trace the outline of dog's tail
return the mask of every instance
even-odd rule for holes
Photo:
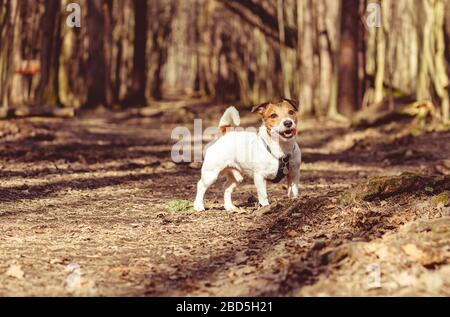
[[[235,107],[231,106],[226,110],[221,119],[219,123],[219,128],[220,132],[222,135],[226,134],[228,128],[233,127],[238,127],[240,124],[240,116],[238,111]]]

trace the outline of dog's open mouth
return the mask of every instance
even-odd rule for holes
[[[295,130],[297,129],[290,129],[280,133],[281,136],[287,139],[289,139],[295,136],[297,131]]]

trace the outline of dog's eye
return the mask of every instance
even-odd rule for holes
[[[295,115],[295,112],[292,110],[290,110],[289,113],[289,115]]]
[[[274,113],[270,115],[270,118],[274,119],[278,117],[279,116],[275,113]]]

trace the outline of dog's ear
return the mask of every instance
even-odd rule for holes
[[[271,102],[267,102],[260,104],[253,107],[251,111],[253,113],[257,112],[258,113],[262,114],[266,109],[267,107],[270,103]]]
[[[299,105],[297,101],[290,99],[284,98],[283,100],[287,102],[297,111],[299,110]]]

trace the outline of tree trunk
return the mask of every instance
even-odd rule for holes
[[[280,56],[282,75],[282,80],[283,94],[284,98],[291,98],[289,83],[289,73],[286,69],[287,64],[289,61],[287,60],[286,35],[284,7],[285,5],[283,0],[277,0],[277,12],[278,26],[280,46]]]
[[[152,9],[153,15],[151,18],[158,20],[155,24],[155,29],[153,29],[152,46],[152,50],[151,54],[154,55],[153,60],[155,65],[152,69],[150,87],[150,96],[152,99],[159,100],[163,97],[162,87],[163,81],[163,69],[167,61],[168,57],[169,44],[168,41],[172,33],[172,23],[177,10],[176,3],[172,1],[164,1],[164,3],[155,4],[155,5]]]
[[[102,7],[105,5],[105,0],[89,0],[87,3],[87,30],[89,43],[88,56],[88,66],[86,74],[87,88],[87,94],[86,107],[107,106],[106,90],[107,76],[106,64],[104,46],[104,19]]]
[[[8,87],[10,75],[11,55],[11,51],[12,49],[11,44],[13,41],[13,34],[12,30],[13,20],[14,15],[12,11],[12,6],[10,1],[5,1],[1,0],[0,3],[0,42],[6,44],[0,45],[0,117],[6,116],[8,105]]]
[[[332,77],[330,87],[331,87],[330,96],[328,107],[328,117],[334,119],[342,118],[338,110],[338,100],[339,78],[339,58],[340,32],[338,32],[336,37],[338,37],[336,42],[338,47],[331,48],[330,52],[332,60],[333,67],[332,68]],[[340,10],[342,4],[339,4],[339,13],[338,20],[340,20],[341,8]]]
[[[134,9],[135,24],[134,29],[134,41],[133,66],[132,71],[131,86],[129,89],[128,95],[125,99],[125,103],[130,106],[145,106],[146,104],[145,92],[147,72],[146,54],[147,38],[147,30],[148,22],[147,24],[148,5],[147,0],[133,1]]]
[[[445,24],[445,8],[443,0],[438,0],[433,3],[434,7],[434,19],[433,34],[435,38],[434,49],[435,47],[434,58],[434,72],[432,75],[434,84],[434,88],[440,100],[441,106],[442,119],[444,123],[449,122],[450,116],[450,108],[449,87],[450,83],[448,75],[446,71],[445,50],[445,36],[444,32]]]
[[[113,31],[112,12],[113,0],[105,0],[102,8],[104,19],[104,26],[103,37],[104,43],[105,65],[105,101],[106,105],[111,106],[116,100],[114,99],[113,86],[111,79],[112,77],[112,63],[113,41]]]
[[[450,1],[448,0],[447,0],[445,4],[445,15],[444,19],[445,29],[445,43],[447,43],[447,45],[445,45],[445,52],[447,69],[447,73],[450,74],[450,24]]]
[[[432,32],[433,23],[432,18],[433,12],[430,4],[427,0],[423,0],[418,11],[418,35],[420,47],[419,55],[417,57],[419,61],[419,66],[416,91],[418,101],[429,100],[430,98],[430,93],[429,86],[430,88],[429,68],[432,63],[431,40],[430,36]]]
[[[59,59],[61,48],[61,6],[59,0],[50,0],[46,2],[44,15],[42,19],[41,27],[43,31],[43,35],[41,39],[41,52],[40,56],[41,64],[41,78],[38,90],[37,99],[40,104],[46,104],[55,105],[60,103],[58,91],[58,81]]]
[[[375,85],[374,92],[374,98],[373,103],[377,104],[383,101],[384,95],[383,89],[384,87],[385,60],[385,42],[384,31],[382,27],[378,27],[376,31],[376,56],[375,60],[376,64],[375,82],[374,87]]]
[[[297,29],[297,52],[296,50],[297,58],[297,70],[298,68],[297,74],[298,96],[298,101],[299,105],[303,104],[301,92],[301,88],[300,84],[303,80],[303,62],[302,57],[303,45],[304,45],[303,41],[304,35],[303,36],[304,30],[303,26],[304,16],[303,12],[305,5],[305,0],[297,0],[296,5],[296,11],[297,19],[296,23]],[[306,109],[302,109],[303,112]]]
[[[340,113],[350,117],[359,107],[358,79],[358,51],[360,36],[359,32],[360,32],[359,0],[343,0],[341,10],[341,28],[340,45],[338,87],[338,105]]]
[[[23,75],[16,71],[21,65],[23,56],[22,51],[22,34],[23,30],[21,18],[23,9],[25,2],[15,1],[11,1],[11,17],[10,32],[9,53],[11,65],[7,76],[10,76],[9,85],[7,85],[8,102],[11,104],[23,104],[26,99],[26,93],[27,89]]]

